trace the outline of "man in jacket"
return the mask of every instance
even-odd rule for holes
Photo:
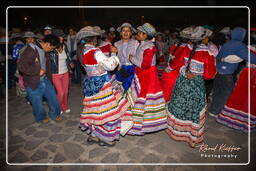
[[[59,43],[58,37],[51,35],[46,35],[43,40],[37,43],[37,45],[32,43],[28,44],[24,50],[22,51],[21,56],[18,62],[18,67],[19,71],[23,73],[24,82],[29,99],[32,105],[33,113],[37,122],[41,122],[45,123],[50,122],[46,115],[42,102],[42,98],[45,97],[49,106],[49,110],[48,114],[51,119],[56,121],[60,121],[63,119],[59,116],[60,114],[60,107],[57,100],[56,93],[51,83],[46,75],[50,70],[49,63],[46,58],[45,64],[41,63],[40,57],[41,57],[39,51],[43,50],[45,52],[49,52],[53,50]],[[46,67],[41,67],[46,64]]]

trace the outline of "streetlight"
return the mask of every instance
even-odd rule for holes
[[[141,16],[141,24],[145,23],[144,22],[144,16]]]
[[[26,15],[24,18],[24,24],[27,25],[28,23],[28,17]]]

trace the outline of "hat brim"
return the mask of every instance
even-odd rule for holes
[[[147,32],[147,30],[145,30],[143,26],[139,26],[138,28],[137,26],[137,30],[142,32],[150,36],[155,36],[156,35],[156,31],[155,30],[150,33]]]
[[[27,36],[23,36],[23,38],[38,38],[38,36],[34,35],[25,35]]]
[[[78,32],[76,36],[77,41],[78,40],[82,40],[80,39],[87,37],[100,36],[100,34],[98,33],[92,32],[88,32],[84,31],[82,32]]]
[[[117,31],[120,33],[123,27],[129,27],[131,29],[132,33],[136,33],[137,31],[135,28],[127,26],[121,26],[117,28]]]

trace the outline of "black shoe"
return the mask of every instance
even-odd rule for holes
[[[91,144],[99,143],[100,139],[99,141],[99,138],[91,136],[90,135],[87,139],[88,146],[89,145],[93,145]]]
[[[111,147],[115,146],[116,142],[115,141],[113,142],[105,142],[100,140],[99,145],[100,146],[104,146]]]

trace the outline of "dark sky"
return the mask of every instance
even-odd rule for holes
[[[245,8],[192,8],[191,9],[187,8],[86,8],[82,9],[74,8],[15,8],[10,8],[8,11],[8,24],[9,28],[14,27],[24,27],[24,17],[28,17],[28,21],[25,27],[39,27],[41,28],[47,24],[53,25],[57,27],[64,27],[73,26],[80,28],[86,23],[93,25],[99,25],[102,27],[107,27],[112,26],[116,27],[125,21],[130,22],[136,26],[140,25],[143,22],[149,22],[156,26],[163,27],[180,27],[187,26],[192,24],[197,25],[206,25],[204,24],[219,26],[242,26],[247,27],[248,19],[248,10]],[[142,5],[146,6],[153,5],[185,6],[198,5],[203,6],[212,5],[217,6],[221,5],[236,6],[249,6],[251,11],[251,21],[256,20],[255,15],[255,4],[248,4],[248,1],[232,1],[232,5],[224,1],[211,0],[205,1],[185,1],[171,0],[167,1],[161,0],[156,0],[151,2],[147,1],[138,1],[132,0],[121,1],[109,0],[105,1],[97,0],[78,0],[68,1],[52,0],[51,2],[39,1],[29,3],[26,1],[16,1],[10,0],[7,4],[1,5],[1,14],[5,15],[5,8],[8,6],[19,6],[23,5],[28,6],[34,5],[39,6],[68,6],[66,5],[75,6],[83,5],[86,6],[96,5],[94,6],[105,5],[121,6],[126,5]],[[1,20],[1,25],[4,25],[5,19]],[[145,16],[143,21],[140,16]]]

